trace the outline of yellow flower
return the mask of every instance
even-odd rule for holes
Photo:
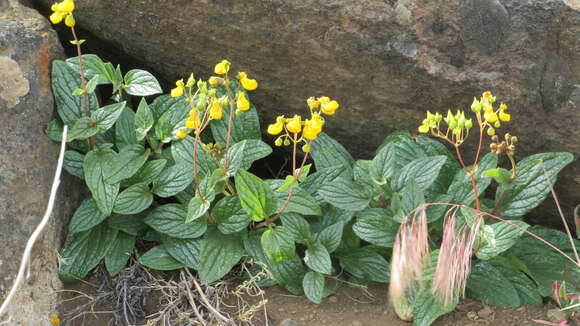
[[[239,72],[237,76],[239,80],[240,78],[240,80],[246,78],[247,78],[247,74],[244,72]]]
[[[313,97],[311,97],[307,99],[307,103],[309,107],[311,110],[315,110],[319,108],[320,106],[320,101],[317,100]]]
[[[227,74],[230,68],[231,64],[229,61],[224,59],[215,66],[214,71],[216,74],[221,75]]]
[[[64,13],[70,13],[75,9],[75,5],[73,0],[65,0],[57,4],[57,8],[56,6],[57,11]]]
[[[318,100],[321,104],[328,104],[330,102],[330,98],[328,97],[319,97]]]
[[[210,109],[210,114],[211,118],[217,120],[217,119],[221,119],[222,115],[222,109],[220,104],[218,100],[214,100]]]
[[[298,115],[296,115],[292,118],[286,119],[286,127],[290,132],[295,133],[295,134],[300,132],[302,128],[301,119],[302,118]]]
[[[61,324],[61,320],[59,316],[55,314],[52,314],[50,318],[50,321],[51,325],[56,326],[60,325]]]
[[[430,130],[429,125],[425,124],[422,124],[418,129],[419,132],[422,133],[428,133]]]
[[[250,103],[243,92],[238,92],[236,106],[237,104],[237,109],[241,111],[248,111],[250,108]]]
[[[184,92],[184,84],[183,79],[179,79],[181,80],[176,81],[176,87],[171,90],[171,97],[175,97],[174,98],[182,96]]]
[[[218,77],[214,76],[211,76],[208,81],[211,86],[216,86],[222,84],[224,80],[223,79],[223,78]]]
[[[310,125],[313,130],[317,133],[319,133],[322,131],[322,127],[324,124],[324,122],[319,113],[314,113],[310,121]]]
[[[482,94],[482,99],[485,101],[490,101],[492,98],[492,93],[489,91],[487,91]]]
[[[324,104],[321,100],[322,105],[321,106],[321,111],[325,114],[329,115],[333,115],[335,112],[339,107],[339,105],[337,101],[333,100],[332,101],[325,103]]]
[[[280,134],[283,128],[283,125],[281,124],[276,123],[274,124],[270,124],[268,127],[267,132],[272,135],[276,135]]]
[[[511,119],[511,114],[505,112],[507,109],[507,105],[506,105],[502,103],[502,105],[500,105],[499,118],[501,121],[505,122],[509,122]]]
[[[315,140],[317,137],[319,133],[312,125],[312,121],[306,119],[304,129],[302,134],[304,137],[305,138],[309,140]]]
[[[63,14],[59,12],[55,12],[51,14],[49,18],[51,22],[51,23],[55,24],[59,24],[63,19]]]
[[[484,117],[487,122],[492,123],[496,122],[498,120],[498,116],[495,112],[491,111],[487,111],[486,113],[485,111]]]
[[[191,130],[196,129],[201,126],[201,120],[198,112],[195,109],[190,111],[188,120],[185,123],[186,128],[190,129]]]
[[[65,25],[68,27],[74,27],[76,23],[76,22],[72,14],[68,13],[65,19]]]
[[[241,78],[240,82],[244,89],[249,90],[247,91],[252,91],[258,88],[258,82],[254,79],[252,79],[244,77],[245,78]]]

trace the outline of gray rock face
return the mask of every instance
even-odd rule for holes
[[[416,130],[426,110],[446,110],[450,108],[468,108],[474,97],[489,89],[511,108],[513,122],[509,124],[509,132],[520,137],[520,156],[541,151],[570,151],[578,155],[580,151],[580,12],[574,9],[577,0],[458,0],[438,1],[416,0],[300,0],[146,1],[78,0],[77,20],[80,26],[157,70],[165,79],[172,80],[185,77],[192,71],[199,75],[210,72],[214,64],[223,58],[231,59],[237,69],[246,71],[260,81],[260,88],[252,96],[267,123],[281,112],[289,114],[303,110],[306,98],[312,95],[328,95],[343,104],[339,113],[328,122],[329,131],[359,157],[368,157],[388,133],[398,129]],[[567,213],[580,201],[580,163],[577,159],[563,174],[559,182],[559,192]],[[53,0],[36,0],[48,7]]]
[[[45,19],[34,10],[24,7],[14,0],[0,2],[0,141],[0,246],[0,303],[4,299],[12,284],[18,270],[22,253],[28,239],[45,212],[58,155],[59,147],[44,135],[43,129],[53,116],[53,101],[50,89],[50,64],[53,59],[63,57],[62,49],[56,36]],[[8,324],[25,326],[49,324],[48,319],[55,310],[57,294],[62,285],[57,277],[57,252],[61,246],[63,225],[66,218],[71,215],[77,204],[78,185],[73,185],[66,175],[61,183],[59,197],[50,222],[33,250],[29,278],[24,282],[9,311],[12,321]],[[5,315],[0,321],[5,321]]]

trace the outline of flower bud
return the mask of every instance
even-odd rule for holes
[[[487,131],[487,134],[490,136],[494,136],[495,134],[495,129],[493,127],[489,127]]]
[[[193,73],[191,73],[186,83],[186,86],[190,88],[194,86],[195,84],[195,79]]]
[[[224,80],[222,80],[224,79],[219,77],[213,76],[211,76],[208,81],[211,86],[216,86],[222,84]]]
[[[180,139],[184,139],[188,134],[185,130],[181,129],[179,129],[176,133],[176,137]]]
[[[76,23],[76,22],[72,14],[73,13],[70,13],[66,15],[65,21],[65,25],[68,27],[74,27]]]
[[[302,146],[302,151],[306,153],[309,153],[310,151],[310,144],[306,144]]]
[[[275,146],[282,146],[283,142],[282,137],[281,139],[280,137],[276,139],[275,142]]]
[[[495,122],[494,125],[495,128],[500,128],[501,127],[501,123],[499,120]]]
[[[511,143],[515,144],[519,141],[518,140],[517,136],[512,136],[511,139]]]
[[[309,107],[311,110],[315,110],[319,108],[320,106],[320,101],[317,100],[313,97],[311,97],[307,99],[307,103]]]
[[[471,105],[471,110],[474,112],[480,112],[482,108],[482,106],[480,102],[474,96],[474,99]]]
[[[473,126],[473,124],[472,119],[469,119],[465,121],[465,128],[468,130],[472,128]]]
[[[284,145],[285,146],[291,145],[290,144],[290,140],[289,139],[285,139],[283,143]]]
[[[229,100],[227,96],[228,95],[223,95],[225,96],[220,97],[218,100],[221,106],[224,107],[228,106],[229,104]]]
[[[231,64],[229,61],[224,59],[220,62],[214,67],[214,73],[221,75],[227,74],[230,68]]]

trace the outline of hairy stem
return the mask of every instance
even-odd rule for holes
[[[79,70],[81,83],[81,87],[85,92],[83,94],[83,110],[84,114],[88,117],[90,116],[89,103],[89,94],[86,92],[86,80],[84,74],[84,68],[82,56],[81,45],[77,36],[75,28],[71,26],[71,31],[75,42],[77,53],[79,60]],[[92,136],[87,139],[89,151],[94,147],[94,137]]]

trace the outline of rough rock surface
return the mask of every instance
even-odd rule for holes
[[[62,57],[62,48],[54,32],[44,18],[34,10],[24,7],[14,0],[0,0],[0,141],[0,251],[0,303],[11,287],[19,266],[23,250],[30,235],[44,214],[56,165],[59,147],[44,135],[43,129],[53,117],[53,100],[50,88],[50,64],[53,59]],[[55,312],[57,290],[61,289],[61,284],[57,277],[57,252],[60,248],[64,221],[78,204],[71,179],[64,176],[60,188],[59,198],[49,224],[33,250],[29,278],[24,282],[9,311],[12,321],[6,325],[48,325],[50,314]],[[6,320],[6,316],[2,316],[1,322]]]
[[[580,155],[580,13],[577,0],[456,0],[441,1],[421,0],[331,0],[181,1],[175,0],[159,1],[78,0],[77,20],[81,27],[155,69],[168,80],[182,78],[192,71],[198,74],[207,73],[218,59],[228,58],[239,68],[258,78],[261,86],[253,97],[267,122],[281,112],[292,113],[303,109],[306,97],[325,94],[342,102],[342,110],[329,123],[330,132],[360,157],[368,156],[387,134],[397,129],[415,130],[422,119],[424,110],[446,110],[450,108],[467,108],[473,97],[490,88],[514,113],[509,132],[520,137],[522,154],[544,151],[570,151]],[[580,202],[580,161],[576,160],[563,174],[559,183],[560,197],[565,204],[565,211],[570,214],[573,206]],[[53,0],[36,0],[47,7]]]

